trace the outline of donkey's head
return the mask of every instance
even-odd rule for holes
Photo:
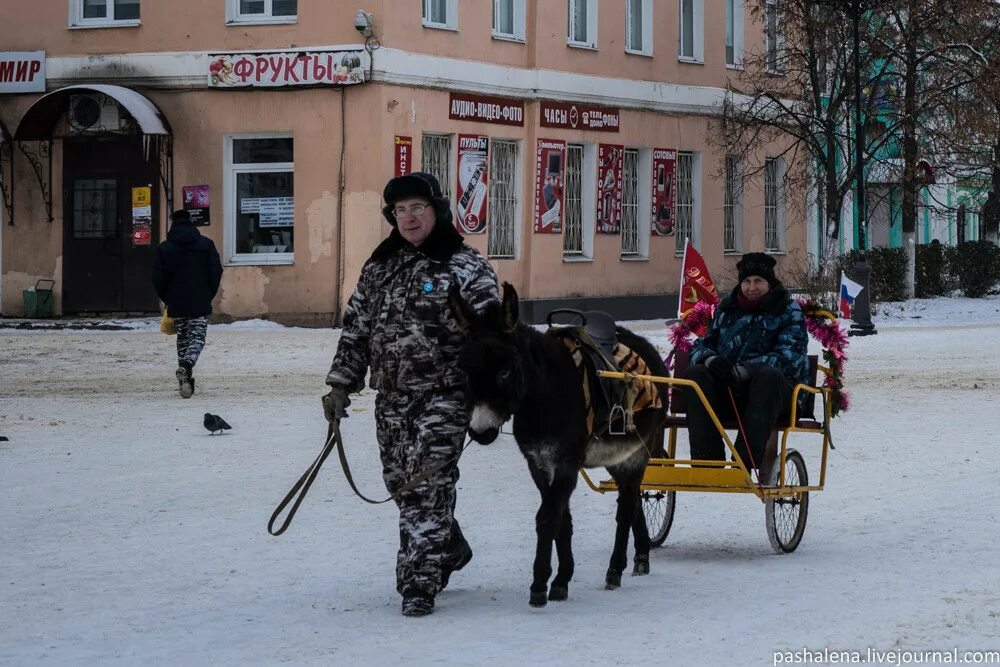
[[[477,313],[462,297],[457,286],[452,286],[449,295],[449,304],[457,322],[468,335],[460,356],[459,365],[467,376],[469,397],[473,407],[469,430],[470,436],[482,445],[495,441],[501,427],[514,413],[524,394],[524,377],[520,355],[515,344],[515,334],[518,324],[518,299],[516,291],[509,283],[503,283],[503,299],[500,304],[491,304],[481,313]]]

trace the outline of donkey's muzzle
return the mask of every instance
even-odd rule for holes
[[[499,428],[492,427],[481,431],[476,431],[469,428],[469,436],[476,442],[482,445],[487,445],[493,443],[497,438],[499,434]]]

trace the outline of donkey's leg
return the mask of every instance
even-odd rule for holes
[[[536,553],[533,569],[533,581],[531,585],[529,603],[533,606],[544,606],[548,600],[548,580],[552,573],[551,560],[553,543],[562,526],[562,522],[567,510],[569,497],[575,485],[575,476],[571,477],[556,474],[551,482],[546,485],[543,470],[539,476],[532,469],[532,475],[542,495],[542,503],[536,515],[536,532],[537,536]]]
[[[556,547],[558,559],[558,571],[550,587],[548,599],[552,601],[561,601],[568,598],[568,585],[574,575],[575,563],[572,551],[572,541],[573,527],[571,513],[567,503],[562,519],[560,529],[556,537]]]
[[[639,576],[649,574],[650,570],[649,559],[650,559],[651,541],[642,505],[641,492],[640,491],[636,509],[635,517],[632,524],[633,542],[635,552],[633,576]]]
[[[640,510],[640,495],[639,490],[647,458],[647,452],[642,448],[619,465],[607,468],[616,482],[619,490],[617,503],[615,541],[606,578],[606,588],[611,589],[618,588],[621,583],[621,576],[627,564],[627,555],[628,539]],[[637,549],[637,563],[640,555],[644,555],[648,570],[649,537],[647,533],[644,545],[645,550],[644,554]]]

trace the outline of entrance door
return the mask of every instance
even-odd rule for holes
[[[64,195],[63,310],[67,313],[92,312],[155,312],[159,306],[151,280],[154,246],[158,235],[158,190],[156,154],[152,153],[149,160],[144,159],[141,136],[113,136],[64,140]],[[132,187],[149,186],[152,194],[151,244],[135,246],[132,239]]]

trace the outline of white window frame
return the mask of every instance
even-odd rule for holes
[[[784,160],[780,157],[765,159],[764,181],[764,251],[773,254],[782,254],[787,252],[786,237],[786,216],[787,212],[785,179],[786,173]]]
[[[678,151],[676,167],[677,171],[677,189],[675,233],[675,255],[679,257],[683,255],[685,242],[684,238],[690,238],[693,246],[700,247],[701,235],[702,184],[701,167],[701,153],[692,151]],[[687,160],[686,156],[690,158],[690,185],[682,187],[683,176],[682,167]],[[682,208],[690,208],[690,230],[682,229],[681,223],[682,217]],[[687,186],[690,202],[682,201],[681,196]],[[686,231],[686,235],[681,232]]]
[[[433,0],[423,0],[422,7],[422,23],[423,27],[427,28],[458,31],[458,0],[445,0],[445,8],[446,16],[443,22],[434,21],[428,18]]]
[[[653,57],[653,5],[652,0],[626,0],[625,43],[625,53]],[[641,44],[637,47],[632,44],[633,4],[637,2],[640,6],[640,14],[639,18],[641,33]]]
[[[522,198],[521,143],[518,139],[498,138],[491,137],[489,156],[489,199],[487,211],[488,220],[487,229],[487,256],[492,259],[503,260],[517,259],[520,255],[520,224],[522,213]],[[500,182],[496,177],[499,170],[495,169],[494,156],[498,154],[501,145],[512,145],[514,152],[511,173],[512,182],[508,196],[513,206],[509,209],[510,221],[510,253],[497,252],[494,246],[500,227],[499,222],[496,217],[501,207],[495,205],[495,197]]]
[[[583,196],[585,172],[585,146],[581,144],[568,143],[567,150],[566,171],[564,192],[563,249],[563,258],[573,260],[583,257],[584,201]],[[579,214],[579,227],[571,229],[570,218],[574,212]],[[574,236],[578,237],[578,247],[567,247],[573,245]],[[579,153],[579,163],[578,167],[573,157]]]
[[[226,25],[260,24],[293,24],[298,22],[298,13],[293,16],[272,16],[273,9],[272,0],[264,0],[265,4],[265,11],[261,14],[242,14],[239,10],[239,0],[226,0]],[[303,0],[299,0],[300,5]]]
[[[730,31],[732,32],[733,44],[733,57],[731,62],[727,51],[726,55],[726,67],[738,69],[743,68],[744,49],[745,0],[726,0],[726,36],[727,40],[726,47],[728,47],[728,40]]]
[[[782,36],[780,10],[777,0],[766,0],[764,18],[765,61],[767,73],[782,75],[784,71],[782,66],[783,48],[784,41]],[[775,14],[773,29],[775,34],[771,34],[770,14],[773,10]],[[772,68],[772,40],[774,49],[773,54],[774,65]]]
[[[742,252],[744,175],[743,167],[738,155],[728,154],[724,156],[723,203],[723,254],[738,254]]]
[[[294,252],[274,253],[236,253],[237,204],[236,197],[236,177],[238,173],[271,172],[290,172],[294,174],[294,140],[293,144],[293,162],[277,163],[242,163],[237,165],[233,161],[233,140],[249,139],[294,138],[292,132],[271,132],[269,133],[243,133],[224,136],[223,177],[223,195],[224,199],[223,212],[223,227],[224,263],[228,266],[253,265],[289,265],[294,263]],[[294,235],[295,227],[293,224],[293,248],[295,244]]]
[[[678,5],[679,26],[678,41],[678,60],[683,62],[704,64],[704,0],[691,0],[692,43],[690,56],[685,54],[685,46],[683,38],[685,21],[684,0],[679,0]]]
[[[457,156],[454,147],[454,136],[450,134],[426,132],[421,135],[421,171],[432,174],[438,179],[444,198],[451,200],[451,190],[452,176],[455,172]],[[444,165],[445,172],[435,169],[427,163],[428,153],[427,148],[428,138],[439,142],[446,141],[445,150],[446,154],[442,159],[439,155],[436,163]]]
[[[525,42],[526,20],[526,0],[493,0],[493,17],[492,30],[491,34],[494,39],[521,42]],[[500,9],[500,3],[509,1],[512,5],[512,13],[513,33],[500,32],[496,27],[499,23]]]
[[[594,258],[594,242],[597,212],[597,160],[598,146],[594,144],[582,144],[583,154],[580,178],[581,214],[581,240],[582,252],[575,254],[563,254],[563,261],[568,263],[577,262],[591,262]]]
[[[567,46],[578,48],[592,49],[596,50],[598,42],[598,0],[567,0]],[[585,4],[587,13],[587,32],[585,40],[578,40],[574,39],[570,27],[570,20],[573,14],[573,8],[580,4]]]
[[[135,27],[141,26],[141,0],[140,1],[140,19],[129,19],[117,20],[113,18],[107,18],[113,15],[114,7],[114,0],[105,0],[107,9],[106,13],[106,17],[98,18],[83,18],[83,0],[69,0],[69,23],[68,27],[72,29],[79,28]]]

